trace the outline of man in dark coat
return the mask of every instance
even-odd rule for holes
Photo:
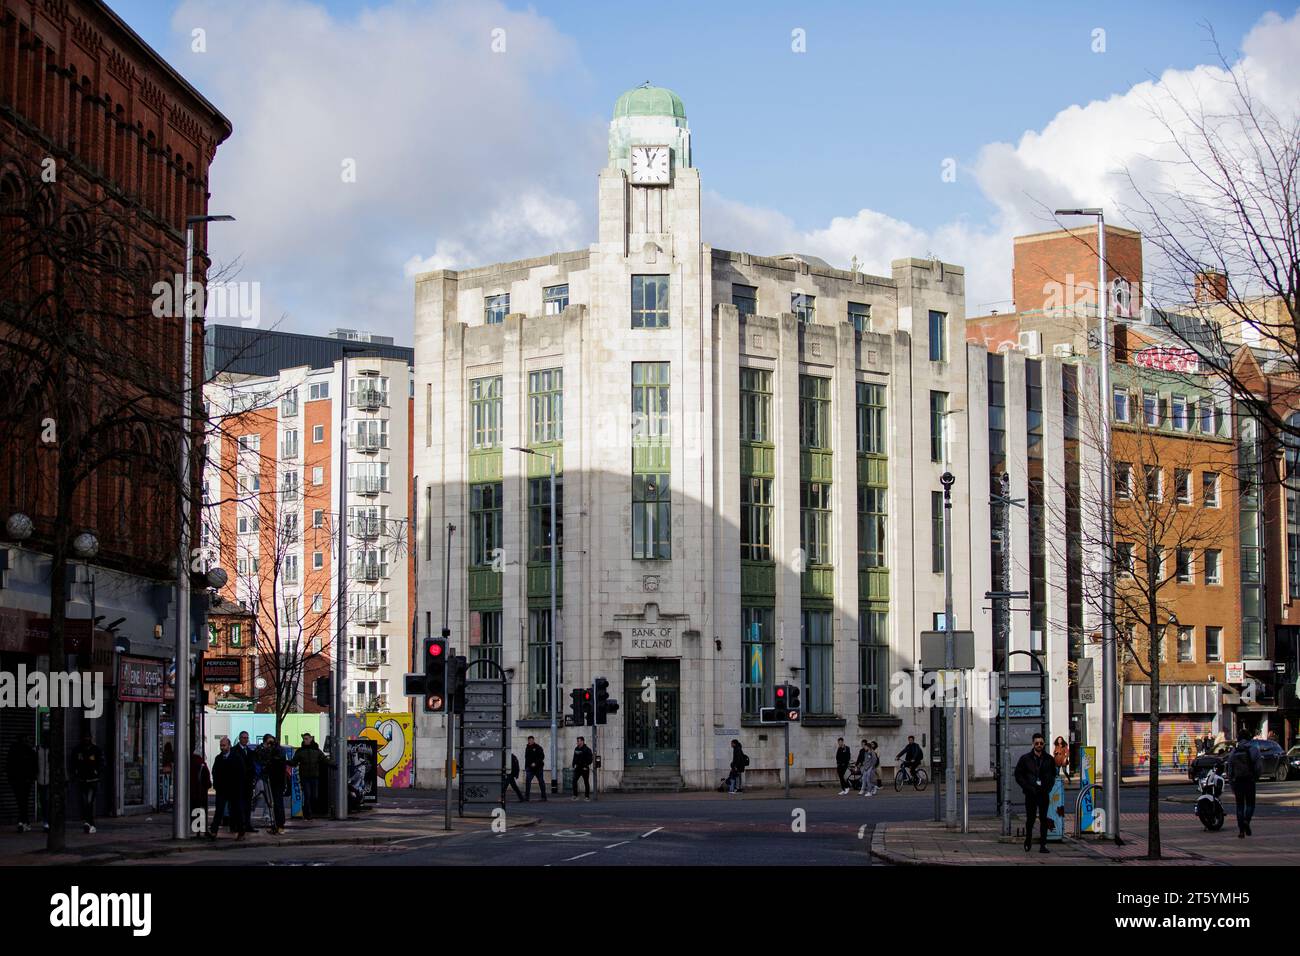
[[[210,771],[202,752],[196,749],[191,755],[190,770],[190,799],[191,821],[198,820],[201,826],[200,832],[207,832],[208,826],[207,814],[208,794],[212,784]]]
[[[97,832],[94,821],[96,794],[99,781],[104,770],[105,760],[102,750],[95,744],[91,734],[89,730],[83,733],[82,741],[71,753],[73,778],[76,782],[80,798],[85,832],[91,834]]]
[[[526,780],[524,800],[528,801],[530,797],[532,779],[536,778],[538,782],[541,800],[546,802],[547,798],[546,785],[544,775],[545,757],[544,750],[535,740],[534,736],[528,736],[524,762]]]
[[[732,749],[732,756],[727,784],[728,794],[743,792],[743,773],[749,763],[749,758],[744,752],[740,741],[734,738],[731,743]]]
[[[1034,733],[1032,740],[1032,749],[1021,757],[1016,766],[1014,777],[1024,794],[1026,809],[1025,838],[1024,849],[1028,852],[1032,846],[1032,836],[1035,817],[1040,821],[1040,853],[1047,853],[1048,807],[1050,794],[1056,775],[1056,765],[1053,756],[1046,751],[1045,738],[1041,733]]]
[[[525,798],[523,793],[518,786],[517,781],[520,771],[520,767],[517,755],[510,753],[510,767],[504,774],[505,780],[514,791],[519,801],[523,802]]]
[[[30,800],[34,783],[37,778],[38,762],[31,735],[24,732],[15,740],[8,752],[5,766],[17,807],[18,817],[17,832],[26,832],[31,829],[30,812]]]
[[[1242,729],[1236,745],[1229,754],[1225,764],[1224,774],[1233,790],[1240,839],[1252,834],[1250,824],[1254,813],[1256,798],[1256,784],[1263,771],[1263,760],[1257,747],[1253,745],[1250,731]]]
[[[573,754],[573,800],[578,800],[578,784],[581,779],[585,789],[585,799],[590,800],[591,789],[590,784],[590,768],[594,759],[592,751],[585,743],[585,737],[579,736]]]
[[[323,775],[326,762],[325,756],[310,734],[302,734],[302,745],[294,753],[289,763],[298,769],[303,795],[302,811],[304,819],[312,819],[316,804],[319,798],[320,780]]]
[[[254,793],[258,777],[258,766],[256,758],[256,750],[251,745],[248,731],[241,731],[238,736],[238,742],[234,748],[237,756],[243,761],[245,776],[245,791],[243,795],[242,804],[244,815],[244,829],[248,832],[255,832],[256,828],[252,826],[251,816],[254,800]]]
[[[273,814],[273,821],[270,833],[275,834],[283,831],[285,822],[284,803],[287,763],[283,751],[272,734],[265,734],[261,745],[255,753],[256,762],[262,767],[262,777],[269,795]]]
[[[223,736],[220,741],[220,752],[212,763],[212,780],[216,795],[215,811],[208,837],[215,839],[223,820],[228,818],[232,829],[237,833],[236,840],[242,840],[245,834],[243,802],[247,784],[244,758],[232,748],[229,738]]]
[[[836,760],[836,769],[841,788],[840,795],[848,794],[850,788],[846,777],[848,769],[852,761],[852,751],[846,744],[843,737],[837,739]]]

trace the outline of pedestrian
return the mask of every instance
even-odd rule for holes
[[[584,736],[578,736],[573,755],[573,792],[572,799],[576,801],[578,797],[578,783],[581,778],[585,788],[585,799],[590,800],[591,789],[590,782],[590,768],[594,759],[591,749],[586,745]]]
[[[1237,744],[1229,754],[1224,771],[1234,793],[1239,839],[1251,835],[1250,823],[1254,813],[1256,798],[1256,784],[1263,771],[1263,761],[1257,747],[1253,744],[1250,731],[1243,728],[1239,732]]]
[[[525,799],[524,795],[518,786],[517,781],[520,774],[520,765],[517,757],[514,753],[510,753],[510,768],[504,775],[507,783],[514,791],[519,801],[523,802]]]
[[[852,758],[851,749],[844,743],[844,738],[840,737],[837,741],[836,758],[836,769],[841,788],[840,795],[844,795],[850,792],[850,787],[846,777]]]
[[[255,792],[259,778],[258,768],[255,755],[255,751],[251,746],[248,731],[241,731],[238,736],[238,743],[235,748],[236,754],[244,763],[245,779],[245,791],[243,795],[242,804],[244,815],[244,828],[246,832],[256,832],[256,828],[252,824],[251,816],[255,798]]]
[[[256,762],[261,766],[261,778],[271,806],[272,814],[272,823],[269,833],[274,834],[283,832],[285,828],[284,797],[287,771],[287,761],[273,734],[265,734],[262,739],[262,744],[255,753]]]
[[[861,762],[862,780],[860,794],[864,796],[875,796],[878,791],[878,771],[880,760],[876,742],[863,739],[859,758]]]
[[[39,810],[44,831],[49,832],[50,782],[50,758],[48,742],[42,739],[37,749],[38,768],[36,785],[39,802]]]
[[[299,769],[299,778],[303,793],[302,811],[304,819],[312,820],[319,793],[319,783],[325,763],[325,757],[310,733],[303,733],[301,746],[295,751],[290,764]]]
[[[38,775],[38,760],[36,751],[32,745],[32,736],[22,732],[9,748],[6,760],[6,769],[17,806],[17,832],[22,833],[31,831],[30,804],[33,787]]]
[[[93,834],[97,832],[94,821],[96,796],[98,785],[104,766],[104,756],[102,751],[95,743],[91,733],[89,729],[83,731],[82,742],[72,751],[73,779],[76,781],[80,798],[84,829],[87,834]]]
[[[212,780],[216,795],[215,809],[212,826],[208,834],[210,839],[215,839],[222,823],[228,819],[230,827],[235,831],[237,840],[243,840],[246,831],[243,802],[247,789],[245,760],[232,745],[228,737],[224,736],[219,740],[220,752],[214,760],[212,768]]]
[[[1046,752],[1045,737],[1040,733],[1033,733],[1032,749],[1021,756],[1017,764],[1014,777],[1023,791],[1026,807],[1025,838],[1024,848],[1027,853],[1032,848],[1032,837],[1035,818],[1040,821],[1040,853],[1048,853],[1046,842],[1048,826],[1048,807],[1050,794],[1056,775],[1056,763],[1053,757]]]
[[[528,736],[525,752],[525,772],[526,780],[524,800],[528,802],[531,792],[531,783],[535,777],[538,782],[541,801],[547,801],[546,786],[544,776],[545,756],[543,748],[537,744],[533,736]]]
[[[1069,746],[1064,737],[1058,735],[1054,742],[1053,749],[1053,758],[1058,772],[1064,775],[1068,784],[1070,780],[1070,773],[1068,768],[1069,760]]]
[[[167,741],[163,746],[159,759],[160,767],[160,808],[168,806],[172,803],[174,764],[174,749],[171,741]]]
[[[200,744],[191,755],[190,768],[190,801],[191,821],[200,824],[198,832],[204,833],[208,832],[207,810],[208,806],[208,794],[212,784],[211,775]]]
[[[731,742],[732,754],[730,766],[730,773],[727,780],[727,794],[734,794],[743,792],[743,774],[749,763],[749,758],[744,752],[740,741],[734,738]]]

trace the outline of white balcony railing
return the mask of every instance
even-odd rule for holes
[[[354,406],[360,408],[368,410],[376,410],[384,405],[385,393],[376,388],[361,388],[354,393]]]
[[[352,536],[365,540],[374,540],[378,538],[380,533],[380,519],[372,517],[362,517],[352,519],[350,530]]]
[[[351,479],[353,493],[370,496],[379,494],[383,489],[383,479],[378,476],[358,476]]]
[[[351,447],[361,453],[368,454],[376,453],[380,449],[387,447],[386,437],[380,434],[360,433],[353,436]]]

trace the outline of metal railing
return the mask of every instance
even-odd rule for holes
[[[382,490],[382,479],[379,477],[367,476],[354,477],[351,481],[352,491],[358,494],[365,495],[378,495]]]
[[[358,389],[354,394],[353,401],[354,407],[370,410],[376,410],[384,405],[385,393],[375,388]]]

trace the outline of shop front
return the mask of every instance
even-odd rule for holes
[[[1123,687],[1124,709],[1121,743],[1121,773],[1126,776],[1147,775],[1154,760],[1161,774],[1186,775],[1200,748],[1200,742],[1205,738],[1218,739],[1221,733],[1220,705],[1221,689],[1218,684],[1162,684],[1158,738],[1153,739],[1150,720],[1150,690],[1146,684],[1128,684]]]
[[[159,805],[161,736],[164,725],[162,710],[166,703],[168,661],[161,659],[122,655],[118,661],[116,692],[117,712],[115,730],[118,755],[114,813],[118,815],[149,812]]]

